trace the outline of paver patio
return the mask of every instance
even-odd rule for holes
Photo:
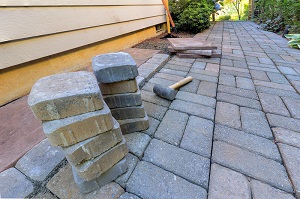
[[[288,47],[287,41],[278,35],[260,30],[257,25],[251,22],[218,22],[209,29],[194,36],[211,42],[224,52],[221,58],[213,58],[183,59],[173,56],[158,73],[149,72],[151,63],[144,65],[148,73],[147,81],[141,91],[146,111],[150,119],[150,128],[143,132],[127,135],[130,154],[128,155],[129,169],[127,173],[101,189],[85,195],[80,194],[73,180],[71,168],[64,159],[55,166],[51,164],[42,164],[38,161],[47,161],[41,158],[43,151],[49,153],[53,152],[49,159],[56,160],[62,156],[57,148],[49,149],[45,141],[35,147],[19,161],[16,167],[0,173],[0,191],[2,197],[20,197],[69,198],[141,198],[146,199],[173,198],[208,198],[212,199],[223,198],[248,198],[265,199],[300,198],[300,51]],[[194,76],[193,82],[181,88],[175,100],[171,102],[156,96],[152,91],[153,85],[157,83],[167,86],[186,76]],[[43,179],[37,180],[30,177],[33,170],[44,170]]]

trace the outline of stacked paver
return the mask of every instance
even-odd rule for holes
[[[123,52],[113,53],[101,55],[97,56],[93,58],[93,67],[94,73],[97,79],[105,101],[111,110],[113,116],[119,123],[122,130],[123,134],[130,133],[147,129],[149,126],[148,117],[145,112],[144,107],[142,103],[141,93],[138,86],[135,78],[138,76],[138,72],[136,63],[132,57],[128,54]]]
[[[48,139],[52,145],[62,147],[67,159],[72,167],[75,182],[83,193],[88,193],[116,179],[117,177],[126,172],[127,166],[125,156],[128,152],[125,140],[123,136],[118,122],[112,117],[110,109],[103,100],[97,81],[93,74],[88,72],[74,72],[50,76],[40,79],[33,87],[29,96],[28,104],[36,117],[43,121],[43,129]]]

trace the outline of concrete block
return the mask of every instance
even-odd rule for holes
[[[108,170],[127,155],[128,151],[126,143],[125,138],[123,138],[122,142],[117,145],[99,156],[93,159],[86,161],[81,164],[77,165],[71,165],[75,167],[76,171],[80,177],[84,179],[85,181],[89,181],[95,179],[104,173]]]
[[[143,155],[145,150],[149,143],[151,139],[147,134],[142,133],[138,132],[134,132],[134,133],[127,134],[124,136],[126,140],[129,152],[133,154],[139,158],[141,159]]]
[[[129,119],[140,118],[144,118],[146,114],[144,109],[144,105],[143,104],[139,106],[128,107],[122,108],[111,109],[111,112],[114,118],[118,120]]]
[[[133,93],[137,91],[138,89],[138,87],[136,79],[132,79],[132,80],[123,81],[111,83],[99,83],[99,86],[103,95],[119,94],[126,93]]]
[[[145,130],[149,128],[149,124],[148,117],[147,115],[143,118],[130,119],[122,120],[118,120],[119,123],[123,134],[132,133],[132,132],[141,131]]]
[[[122,133],[120,127],[120,126],[116,120],[114,120],[114,126],[112,130],[106,132],[78,143],[69,147],[63,147],[64,152],[68,161],[75,165],[82,163],[83,161],[91,159],[100,155],[111,148],[118,144],[118,143],[122,141]]]
[[[70,117],[58,120],[43,122],[43,129],[48,139],[52,145],[57,146],[69,146],[92,137],[110,130],[113,128],[113,119],[110,111],[107,105],[104,105],[104,109],[93,112],[86,113],[81,115]]]
[[[81,193],[88,193],[100,188],[113,181],[119,176],[126,172],[128,168],[126,160],[126,158],[124,158],[116,164],[104,173],[97,178],[93,180],[89,181],[86,181],[80,177],[77,173],[75,168],[73,167],[72,166],[73,177],[74,175],[74,180],[77,185],[78,186]]]
[[[32,111],[37,118],[41,120],[54,120],[64,118],[98,110],[103,109],[103,102],[100,90],[98,86],[97,81],[93,74],[88,72],[81,71],[79,72],[73,72],[54,75],[42,78],[36,82],[31,91],[28,99],[28,103]]]
[[[133,79],[137,76],[138,76],[138,72],[136,63],[132,57],[127,53],[121,52],[117,52],[119,53],[111,53],[107,54],[99,55],[93,58],[92,63],[93,70],[98,82],[105,83],[110,83]]]
[[[141,94],[140,90],[138,90],[134,93],[129,93],[119,94],[109,95],[103,96],[104,100],[107,104],[109,108],[113,109],[114,108],[118,108],[134,106],[140,106],[142,103]]]
[[[117,178],[115,181],[117,183],[122,187],[125,188],[126,186],[126,184],[132,173],[136,166],[139,161],[139,159],[135,156],[130,153],[128,153],[126,157],[126,162],[128,166],[128,168],[127,172]]]

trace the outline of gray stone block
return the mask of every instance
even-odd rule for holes
[[[142,131],[142,133],[146,133],[147,134],[151,137],[153,137],[154,134],[157,128],[160,123],[159,121],[151,117],[147,117],[149,118],[149,128],[146,130]]]
[[[222,101],[234,104],[241,106],[252,108],[259,110],[261,110],[261,106],[259,102],[259,101],[252,99],[243,97],[230,94],[220,92],[220,93],[217,94],[217,99],[218,101]]]
[[[160,97],[153,92],[153,88],[151,91],[151,92],[143,90],[141,92],[142,100],[145,101],[160,105],[160,106],[164,106],[167,107],[171,104],[170,100],[166,100],[166,99]]]
[[[138,85],[136,79],[132,79],[132,80],[123,81],[112,83],[99,83],[99,86],[103,95],[119,94],[126,93],[133,93],[137,91],[138,89]]]
[[[141,199],[139,197],[133,194],[126,192],[120,196],[119,199]]]
[[[132,133],[132,132],[141,131],[145,130],[149,128],[149,124],[148,117],[147,115],[143,118],[128,119],[122,120],[118,120],[119,123],[123,134]]]
[[[124,108],[119,108],[111,109],[112,116],[116,119],[119,120],[129,119],[140,118],[144,118],[146,114],[144,109],[144,105],[143,104],[139,106],[126,107]]]
[[[106,151],[110,149],[122,141],[123,136],[121,131],[120,126],[116,120],[114,120],[114,125],[113,129],[104,133],[102,133],[96,136],[83,141],[69,147],[63,147],[64,152],[68,161],[74,165],[76,165],[82,163],[83,161],[91,159],[96,157],[100,155]]]
[[[206,106],[208,106],[214,108],[216,104],[216,100],[213,98],[205,96],[192,93],[181,91],[179,91],[176,95],[176,99],[178,99],[191,102],[200,104]]]
[[[74,116],[58,120],[43,122],[43,129],[48,139],[52,145],[57,146],[69,146],[75,144],[79,142],[110,130],[113,128],[113,119],[110,111],[107,105],[105,104],[103,109],[93,112],[86,113],[81,115]]]
[[[78,186],[81,193],[89,193],[97,189],[99,189],[107,184],[108,184],[113,181],[119,176],[126,172],[128,168],[126,160],[126,158],[124,158],[109,169],[104,173],[95,179],[90,181],[86,181],[80,177],[77,173],[75,168],[73,167],[72,166],[73,177],[74,175],[74,180],[77,185]]]
[[[203,199],[207,197],[206,191],[201,187],[191,183],[178,176],[175,175],[150,163],[142,161],[143,162],[139,162],[128,182],[125,190],[138,196],[145,199],[162,198],[183,199]]]
[[[32,111],[37,118],[41,120],[54,120],[64,118],[81,114],[101,109],[103,108],[103,102],[100,90],[97,84],[97,81],[92,73],[82,71],[80,72],[73,72],[54,75],[42,78],[36,82],[31,91],[28,99],[28,103]]]
[[[166,143],[159,140],[153,139],[150,143],[145,152],[143,160],[147,161],[160,167],[192,182],[206,189],[208,188],[209,169],[210,165],[210,160],[201,156],[195,154]]]
[[[211,169],[210,183],[208,197],[210,199],[218,199],[222,198],[231,199],[251,199],[251,191],[249,183],[247,177],[239,173],[218,165],[219,164],[212,164]]]
[[[300,133],[294,132],[296,131],[291,131],[286,129],[280,128],[272,128],[275,138],[276,141],[282,143],[290,145],[296,147],[300,148]]]
[[[1,198],[24,198],[33,193],[33,188],[34,190],[32,183],[28,180],[26,178],[21,172],[14,168],[10,168],[10,169],[4,171],[0,173],[0,194]]]
[[[51,173],[60,162],[65,158],[63,152],[60,148],[51,146],[48,140],[45,139],[25,154],[17,163],[15,167],[19,170],[24,174],[30,178],[37,181],[41,181],[45,180],[47,176]]]
[[[92,63],[93,70],[98,82],[105,83],[110,83],[133,79],[137,76],[138,76],[138,72],[136,63],[132,57],[127,53],[121,52],[117,52],[119,53],[111,53],[107,54],[99,55],[93,58]]]
[[[219,85],[218,88],[218,92],[228,93],[231,94],[243,97],[248,97],[246,98],[254,99],[258,100],[259,99],[255,91],[248,90],[232,87],[221,85]]]
[[[117,178],[115,181],[117,183],[122,187],[125,188],[127,182],[132,173],[136,166],[139,161],[139,159],[135,156],[129,153],[126,157],[126,161],[127,161],[128,168],[127,172]]]
[[[141,93],[139,89],[136,91],[138,92],[132,93],[117,94],[111,95],[107,95],[103,96],[104,100],[108,106],[108,107],[112,109],[114,108],[118,108],[134,106],[140,106],[142,103]]]
[[[128,151],[126,143],[125,138],[123,138],[121,143],[120,143],[99,156],[84,162],[82,164],[76,165],[72,165],[72,162],[71,165],[75,168],[78,175],[86,181],[89,181],[95,179],[104,173],[108,170],[127,155]]]
[[[164,115],[168,109],[167,107],[160,106],[152,103],[146,102],[144,102],[145,110],[148,115],[158,120],[162,120],[162,119]]]
[[[264,112],[272,113],[286,116],[290,116],[290,115],[286,107],[282,101],[281,98],[276,95],[272,95],[263,93],[258,93],[260,98],[260,99]]]
[[[203,81],[201,81],[198,88],[197,93],[197,94],[215,98],[216,97],[217,89],[217,84],[209,82]],[[220,84],[219,86],[221,86]]]
[[[127,145],[129,152],[130,152],[136,156],[141,159],[147,146],[151,139],[148,135],[143,133],[136,132],[134,133],[127,134],[123,137],[125,137],[127,144]]]
[[[215,119],[217,123],[223,124],[237,129],[241,128],[240,113],[239,107],[236,105],[223,102],[218,102],[216,108],[216,115]]]
[[[288,98],[284,97],[283,100],[285,104],[289,110],[292,116],[293,117],[299,119],[300,119],[300,100],[298,99]]]

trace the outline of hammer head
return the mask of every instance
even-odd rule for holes
[[[153,91],[154,93],[161,97],[169,100],[174,100],[175,98],[175,94],[176,96],[177,91],[169,87],[161,86],[163,85],[156,84],[155,86],[154,84]]]

